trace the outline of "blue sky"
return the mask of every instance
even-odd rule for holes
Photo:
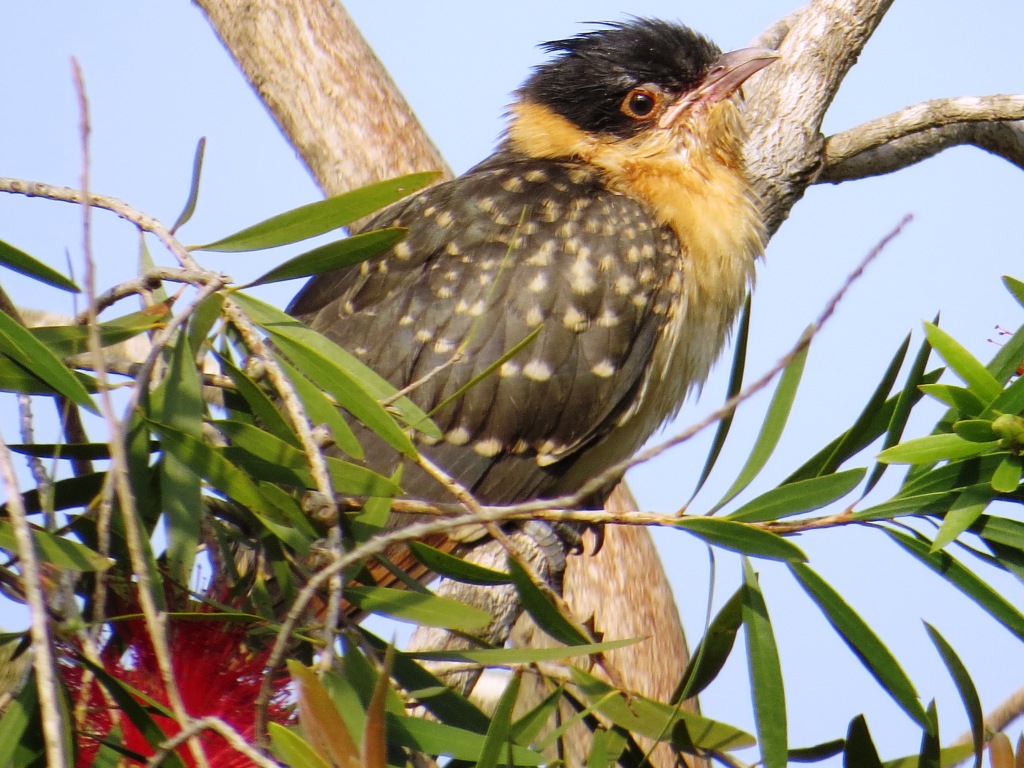
[[[84,72],[93,125],[92,187],[169,222],[177,216],[187,191],[193,147],[201,135],[209,139],[199,210],[181,235],[186,242],[204,242],[318,197],[317,190],[196,9],[185,3],[43,1],[0,5],[7,75],[0,79],[0,175],[77,186],[80,172],[77,111],[68,58],[77,56]],[[789,431],[751,495],[777,482],[846,426],[863,405],[903,336],[911,330],[918,345],[922,321],[941,311],[944,327],[982,359],[992,356],[993,325],[1019,326],[1020,310],[998,283],[1003,273],[1022,277],[1024,174],[999,159],[965,147],[885,178],[810,189],[770,245],[758,277],[748,371],[758,374],[784,353],[871,246],[909,211],[916,220],[856,285],[814,344]],[[797,7],[796,0],[677,2],[517,2],[515,7],[447,2],[390,4],[360,0],[347,5],[453,168],[461,172],[491,152],[511,93],[541,56],[536,43],[576,33],[579,22],[619,19],[625,14],[680,19],[714,38],[725,49],[741,47],[772,21]],[[958,699],[920,625],[922,617],[936,625],[964,658],[989,709],[1024,681],[1022,646],[973,605],[910,562],[876,532],[848,529],[798,537],[815,568],[840,589],[903,661],[925,701],[936,696],[946,741],[967,727]],[[964,5],[950,0],[906,0],[893,8],[844,84],[824,124],[829,133],[922,100],[944,96],[1024,92],[1018,52],[1024,5],[1010,0]],[[791,743],[803,746],[842,735],[851,716],[864,711],[886,759],[915,750],[920,736],[833,634],[782,567],[758,564],[783,656],[790,706]],[[0,195],[0,237],[57,267],[82,272],[80,212],[72,206]],[[644,509],[672,511],[689,497],[707,442],[697,440],[632,473],[632,485]],[[704,545],[683,534],[657,534],[691,640],[699,636],[706,608],[708,562]],[[137,255],[136,232],[110,214],[95,216],[95,244],[101,288],[127,276]],[[766,397],[744,406],[716,476],[696,502],[696,512],[714,503],[731,481],[760,426]],[[750,728],[743,659],[737,655],[703,699],[706,714]],[[204,262],[244,282],[291,254],[267,252],[248,256],[210,255]],[[22,304],[73,311],[66,296],[5,272],[2,285]],[[724,385],[722,365],[699,401],[684,408],[677,429],[719,403]],[[718,553],[716,600],[728,597],[740,575],[736,558]],[[10,399],[2,399],[0,429],[13,442],[17,433]],[[298,286],[288,284],[263,293],[283,306]],[[1019,583],[992,576],[1014,603],[1022,599]],[[913,423],[922,434],[940,411],[933,409]],[[50,423],[40,418],[40,440]]]

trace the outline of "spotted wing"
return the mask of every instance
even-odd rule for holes
[[[648,382],[650,358],[671,311],[672,289],[679,286],[679,245],[672,231],[655,223],[646,209],[631,199],[605,190],[592,172],[570,164],[533,160],[487,166],[428,190],[382,215],[372,226],[407,226],[409,236],[380,258],[312,279],[288,310],[353,353],[399,388],[425,378],[411,396],[424,410],[433,412],[445,438],[425,451],[485,503],[509,503],[575,489],[563,487],[565,473],[610,436]],[[436,500],[446,498],[436,483],[412,469],[402,481],[408,496]],[[398,459],[388,447],[366,435],[367,462],[381,471],[389,471]],[[604,463],[631,454],[644,434],[602,453]],[[451,402],[447,399],[479,376],[480,380]],[[524,347],[509,358],[509,352],[529,338]]]

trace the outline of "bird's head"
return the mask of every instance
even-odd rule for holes
[[[602,167],[616,175],[624,159],[671,158],[700,163],[692,154],[735,154],[741,150],[743,134],[736,107],[742,82],[777,58],[776,52],[753,47],[723,54],[713,42],[681,24],[637,18],[623,23],[611,23],[573,37],[543,45],[555,57],[538,67],[518,92],[519,101],[512,106],[508,139],[513,151],[532,157],[576,159]]]

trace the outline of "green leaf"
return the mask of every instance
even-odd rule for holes
[[[950,367],[985,404],[991,402],[1000,394],[1002,387],[998,380],[975,358],[946,332],[932,323],[924,323],[925,333],[931,345]]]
[[[300,443],[288,423],[274,405],[271,399],[249,376],[225,357],[214,352],[223,373],[230,378],[260,424],[269,433],[299,448]]]
[[[941,768],[941,747],[936,706],[934,699],[929,703],[927,713],[931,726],[924,729],[918,764],[918,768]]]
[[[920,399],[922,394],[918,387],[927,382],[926,366],[932,352],[926,338],[922,343],[908,373],[904,386],[896,399],[885,433],[885,437],[882,448],[884,450],[895,445],[900,441],[914,405]],[[888,466],[876,461],[865,484],[864,495],[868,494],[875,486]],[[933,322],[938,323],[938,314]]]
[[[0,357],[0,391],[34,395],[46,395],[50,396],[61,394],[59,390],[49,385],[43,380],[11,359]],[[76,372],[71,373],[88,392],[95,392],[99,389],[95,378]]]
[[[192,173],[189,192],[183,210],[169,231],[173,234],[191,218],[195,210],[198,198],[199,186],[206,143],[206,137],[201,137],[197,143],[194,155]]]
[[[367,706],[365,727],[363,733],[362,768],[386,768],[388,750],[386,720],[386,709],[389,702],[394,700],[397,705],[397,698],[390,687],[390,672],[395,653],[393,646],[389,646],[375,683],[372,696]]]
[[[79,572],[102,571],[110,567],[114,563],[111,559],[104,557],[88,547],[74,540],[52,534],[32,527],[32,536],[40,560],[61,569]],[[12,553],[17,553],[18,549],[13,524],[8,520],[0,520],[0,548]]]
[[[941,749],[939,753],[940,757],[940,763],[943,768],[954,768],[970,758],[973,753],[973,746],[969,744],[962,744]],[[899,759],[883,762],[883,768],[921,768],[920,754],[916,753]]]
[[[843,768],[882,768],[882,763],[872,739],[865,719],[863,715],[857,715],[849,724],[846,740],[846,745],[843,756]]]
[[[511,745],[510,734],[512,723],[513,712],[519,693],[521,681],[521,672],[512,675],[494,710],[476,768],[497,768],[499,761],[501,765],[507,765],[509,760],[500,761],[503,756],[503,752]]]
[[[904,549],[966,595],[971,598],[983,609],[1020,639],[1024,640],[1024,616],[1010,603],[945,550],[932,553],[928,543],[921,538],[891,529],[882,530]]]
[[[975,768],[980,768],[984,749],[984,715],[979,696],[967,669],[953,648],[933,626],[925,622],[925,628],[938,651],[955,684],[968,716],[974,749],[975,761]]]
[[[860,482],[867,471],[863,467],[784,484],[750,501],[728,515],[724,519],[740,522],[759,522],[776,520],[789,516],[819,509],[838,500],[852,491]]]
[[[677,722],[685,722],[688,733],[694,746],[703,749],[719,751],[748,747],[754,744],[753,738],[748,734],[732,726],[634,694],[627,699],[622,692],[617,690],[607,683],[574,666],[570,671],[571,679],[594,709],[627,731],[639,734],[652,739],[663,740]]]
[[[324,686],[313,670],[296,660],[288,660],[287,665],[290,676],[297,689],[296,696],[300,726],[310,749],[328,765],[347,766],[360,763],[360,753],[355,741]]]
[[[332,402],[324,392],[279,355],[276,359],[287,375],[297,395],[302,402],[307,417],[314,425],[323,425],[327,427],[336,446],[353,458],[360,460],[364,459],[364,452],[353,430],[336,404]]]
[[[808,747],[798,748],[791,748],[788,753],[788,758],[789,762],[819,762],[840,754],[844,751],[846,743],[845,739],[836,739]]]
[[[511,729],[512,740],[518,743],[531,744],[536,745],[539,736],[549,724],[556,722],[559,717],[559,707],[565,691],[563,683],[558,686],[538,704],[520,716]]]
[[[747,346],[749,335],[751,304],[751,294],[748,293],[738,326],[729,381],[725,397],[726,403],[741,392],[746,359]],[[705,462],[690,499],[692,501],[700,491],[715,465],[729,433],[735,415],[734,411],[720,419]]]
[[[739,589],[723,606],[711,622],[702,639],[693,653],[680,682],[670,699],[672,703],[683,701],[697,695],[707,687],[718,675],[732,651],[738,631],[743,621],[742,607],[743,593]]]
[[[35,765],[37,758],[42,757],[44,748],[39,710],[38,690],[34,671],[28,675],[21,688],[3,711],[0,721],[0,766],[22,766]]]
[[[403,239],[408,230],[401,228],[388,228],[359,234],[321,246],[287,261],[247,284],[245,288],[324,273],[357,264],[381,253]]]
[[[75,459],[80,460],[106,460],[110,458],[110,445],[106,443],[78,443],[74,444],[60,443],[33,443],[31,444],[11,444],[7,447],[13,452],[29,456],[67,460]],[[158,449],[158,444],[152,443],[152,450]]]
[[[947,513],[938,531],[932,544],[932,551],[938,551],[959,537],[959,535],[972,526],[985,510],[992,500],[993,492],[989,485],[981,485],[966,489],[959,494]]]
[[[741,523],[728,520],[704,517],[683,517],[674,522],[674,526],[692,534],[711,544],[733,551],[761,558],[786,561],[806,561],[806,555],[796,546],[781,536]]]
[[[223,420],[212,423],[231,439],[232,445],[247,451],[260,460],[290,471],[300,478],[308,488],[316,487],[310,474],[307,456],[296,447],[252,425],[243,422]],[[375,497],[394,497],[402,490],[387,478],[363,466],[325,456],[325,462],[336,493]]]
[[[1004,276],[1002,280],[1004,284],[1016,300],[1024,307],[1024,283],[1017,279],[1009,276]]]
[[[860,450],[867,435],[873,432],[872,426],[877,412],[884,405],[895,382],[907,353],[911,336],[908,334],[890,362],[882,378],[862,411],[819,470],[820,475],[832,474],[845,461]]]
[[[348,586],[344,592],[345,599],[362,611],[381,614],[412,623],[441,628],[470,630],[485,627],[491,620],[490,615],[485,611],[439,596],[406,590],[371,586]]]
[[[954,433],[965,440],[972,442],[989,442],[998,437],[993,431],[992,426],[992,421],[987,419],[965,419],[953,423],[953,429]]]
[[[790,564],[790,570],[801,586],[813,600],[842,639],[881,686],[910,717],[923,727],[927,726],[926,714],[912,683],[893,655],[868,625],[831,586],[809,567],[801,564]]]
[[[101,346],[106,347],[123,342],[140,334],[162,326],[165,322],[170,312],[169,304],[162,304],[99,324],[100,340]],[[46,326],[29,329],[31,334],[59,358],[63,358],[86,353],[88,349],[89,328],[80,324],[69,326]]]
[[[164,451],[173,455],[192,471],[205,479],[215,488],[244,507],[262,523],[270,533],[300,553],[307,552],[312,537],[309,533],[309,524],[297,509],[283,508],[279,497],[273,496],[225,458],[223,451],[215,448],[200,440],[158,422],[147,420],[148,424],[160,437],[161,446]],[[296,529],[296,525],[302,526],[306,533]]]
[[[962,416],[978,416],[986,410],[986,404],[973,392],[967,388],[946,384],[932,383],[930,384],[922,384],[920,388],[921,392],[938,400],[956,411]]]
[[[782,374],[764,419],[763,425],[747,460],[733,484],[723,497],[710,511],[714,512],[721,508],[745,488],[761,471],[773,452],[783,431],[795,397],[806,361],[809,347],[805,347],[786,367]]]
[[[854,513],[854,518],[860,520],[882,520],[910,514],[941,514],[948,510],[958,494],[946,491],[899,496],[891,500]]]
[[[766,768],[785,768],[788,750],[787,735],[787,721],[783,680],[778,652],[766,605],[755,573],[749,561],[744,557],[743,565],[742,610],[748,656],[748,667],[754,706],[754,715],[761,752],[761,760]]]
[[[467,730],[419,717],[397,716],[389,712],[386,718],[389,736],[394,744],[430,754],[448,756],[456,760],[476,762],[484,749],[485,736]],[[516,766],[537,766],[549,763],[548,759],[536,752],[517,745],[511,745],[512,763]]]
[[[443,552],[418,541],[410,541],[408,545],[413,555],[433,572],[441,576],[465,583],[480,585],[497,585],[510,583],[511,579],[509,574],[493,570]]]
[[[406,654],[409,658],[427,661],[440,662],[465,662],[501,666],[556,661],[595,654],[630,646],[642,641],[642,638],[628,638],[618,640],[570,646],[561,645],[553,648],[490,648],[410,652]]]
[[[209,244],[191,247],[191,250],[203,250],[227,252],[252,251],[285,245],[320,235],[347,225],[388,205],[431,183],[440,175],[436,172],[423,172],[409,175],[373,184],[354,191],[309,204],[278,215]]]
[[[331,764],[318,755],[310,745],[294,732],[276,722],[269,722],[268,731],[275,755],[292,768],[332,768]]]
[[[190,583],[194,561],[200,539],[201,515],[201,479],[173,455],[166,454],[160,464],[160,494],[167,538],[167,566],[170,579],[183,585]],[[151,395],[156,420],[196,439],[201,440],[204,404],[202,396],[201,384],[187,336],[179,332],[175,345],[169,349],[171,359],[167,375],[159,387]]]
[[[1024,411],[1024,377],[1020,377],[1006,388],[1001,393],[981,415],[985,417],[992,417],[1001,413],[1018,414]]]
[[[142,735],[148,744],[154,745],[162,743],[167,738],[150,715],[150,710],[154,702],[136,689],[108,673],[103,667],[93,663],[81,655],[75,660],[90,671],[111,697],[116,705]],[[172,768],[185,768],[178,749],[163,758],[163,764]],[[149,706],[143,706],[142,701],[146,701]],[[157,712],[165,716],[167,712]]]
[[[26,329],[5,312],[0,311],[0,351],[33,375],[73,402],[97,415],[98,411],[88,392],[79,379],[51,352]]]
[[[0,241],[0,263],[18,273],[35,279],[57,288],[78,294],[82,290],[72,281],[60,273],[29,255],[6,242]]]
[[[522,566],[513,557],[509,557],[508,562],[510,575],[519,595],[522,606],[534,620],[539,628],[557,641],[569,646],[588,645],[591,639],[585,636],[562,614],[551,600],[533,582]]]
[[[998,446],[998,440],[985,443],[971,442],[963,439],[957,435],[944,433],[915,438],[883,451],[877,457],[879,461],[887,463],[924,464],[945,460],[961,459],[982,454]]]

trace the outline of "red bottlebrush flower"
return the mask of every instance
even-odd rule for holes
[[[170,617],[167,632],[174,676],[186,711],[194,718],[213,716],[221,719],[249,741],[254,737],[255,714],[254,702],[259,690],[269,649],[254,651],[245,647],[246,629],[242,624],[217,618],[215,614],[196,614],[191,617]],[[123,747],[141,756],[151,757],[156,750],[122,710],[111,709],[98,683],[92,680],[87,692],[82,690],[83,668],[68,664],[61,670],[76,700],[85,701],[86,714],[80,730],[78,768],[91,766],[101,745],[99,739],[106,739],[117,726]],[[142,619],[130,619],[113,623],[113,634],[101,652],[101,662],[108,673],[169,709],[169,702],[146,626]],[[199,735],[210,768],[250,768],[254,763],[233,748],[218,734],[207,731]],[[286,723],[292,715],[286,704],[288,676],[275,675],[273,696],[269,716],[272,721]],[[168,738],[182,730],[174,720],[149,710],[151,717]],[[194,768],[195,762],[187,743],[175,750],[186,766]]]

